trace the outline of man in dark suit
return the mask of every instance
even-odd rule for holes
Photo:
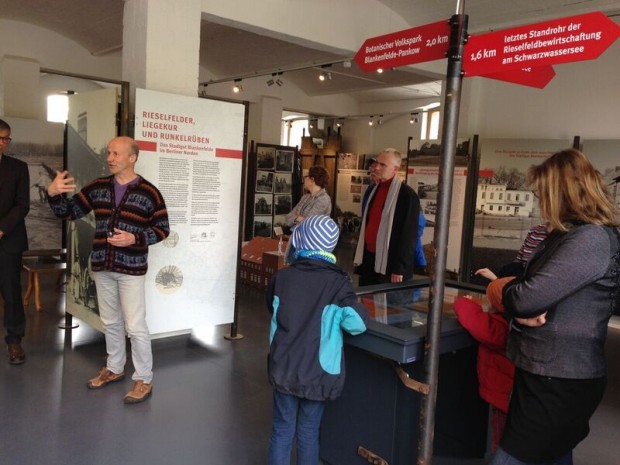
[[[0,119],[0,293],[4,301],[4,324],[7,332],[5,339],[8,349],[8,363],[17,365],[25,362],[25,354],[21,344],[21,340],[25,333],[25,314],[22,300],[21,283],[22,252],[28,248],[28,242],[25,224],[25,218],[29,210],[30,200],[30,187],[28,167],[26,163],[8,156],[4,153],[11,140],[11,128],[5,121]]]

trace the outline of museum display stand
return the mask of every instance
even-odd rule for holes
[[[358,296],[370,311],[371,319],[365,334],[345,338],[346,380],[343,395],[334,401],[328,402],[321,426],[321,458],[326,465],[351,465],[369,463],[384,465],[408,465],[416,463],[420,426],[420,408],[423,394],[411,388],[424,379],[423,358],[430,283],[426,277],[401,285],[370,286],[358,289]],[[457,296],[466,293],[485,304],[484,288],[452,282],[446,286],[440,345],[441,350],[434,436],[434,454],[438,456],[465,457],[483,457],[486,452],[488,405],[479,398],[476,371],[477,344],[460,325],[451,309],[451,304]]]

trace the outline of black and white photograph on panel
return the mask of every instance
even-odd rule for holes
[[[275,172],[274,191],[275,194],[291,194],[292,190],[292,173],[283,173]]]
[[[257,169],[262,169],[273,170],[275,166],[275,147],[257,146]]]
[[[255,202],[254,215],[271,215],[273,210],[273,195],[269,194],[261,194],[259,193],[255,195]]]
[[[272,193],[273,189],[274,173],[269,171],[258,170],[256,177],[256,187],[255,191],[265,193]]]
[[[275,195],[275,215],[285,215],[289,213],[292,209],[292,204],[291,195]]]
[[[294,152],[286,150],[276,150],[276,171],[289,172],[289,173],[293,171],[293,166]]]
[[[254,237],[258,236],[267,237],[272,237],[272,216],[254,216]]]

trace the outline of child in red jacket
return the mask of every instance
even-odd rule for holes
[[[477,365],[479,384],[479,393],[482,398],[491,405],[491,446],[493,454],[497,448],[504,429],[513,382],[515,368],[511,361],[506,357],[506,342],[509,329],[509,325],[503,314],[504,310],[502,303],[502,288],[515,277],[507,277],[493,280],[487,287],[487,296],[492,308],[486,313],[480,304],[467,296],[458,297],[453,303],[453,307],[460,323],[479,343]]]

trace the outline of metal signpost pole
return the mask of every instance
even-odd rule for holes
[[[459,0],[457,4],[457,13],[450,20],[451,27],[444,109],[444,116],[441,143],[441,159],[440,164],[436,223],[434,235],[435,252],[431,281],[429,310],[424,358],[424,367],[430,389],[428,394],[422,398],[420,418],[420,438],[417,464],[424,465],[432,463],[436,397],[439,365],[439,346],[441,334],[441,322],[444,296],[445,274],[452,191],[462,80],[462,64],[463,50],[467,35],[467,16],[463,14],[464,8],[464,0]]]

